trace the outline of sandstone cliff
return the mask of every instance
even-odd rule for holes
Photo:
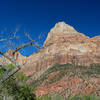
[[[26,58],[26,62],[25,67],[23,70],[27,75],[31,75],[35,72],[42,69],[43,68],[45,68],[55,64],[61,64],[74,63],[78,65],[83,65],[88,66],[93,63],[99,63],[100,61],[100,38],[98,38],[99,36],[98,37],[90,38],[81,33],[77,32],[73,27],[68,25],[63,22],[59,22],[52,28],[48,34],[46,41],[44,43],[44,47],[37,52]]]

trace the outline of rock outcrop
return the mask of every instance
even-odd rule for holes
[[[13,50],[9,49],[6,53],[7,56],[11,58],[15,58],[13,59],[16,60],[18,64],[20,64],[22,67],[24,65],[27,57],[20,55],[22,54],[18,51],[14,54],[13,55]],[[5,63],[3,64],[13,63],[7,59],[3,56],[0,58],[0,62]]]

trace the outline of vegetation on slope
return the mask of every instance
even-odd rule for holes
[[[32,87],[27,85],[26,82],[28,78],[25,76],[24,76],[22,72],[18,72],[12,76],[4,82],[1,84],[0,85],[0,100],[3,100],[4,97],[8,99],[6,100],[34,100],[35,96],[33,93],[34,89]],[[11,64],[10,64],[6,66],[7,70],[7,72],[12,71],[10,70],[14,69],[14,66]],[[0,77],[2,77],[5,72],[1,69],[0,70]]]
[[[81,96],[77,95],[70,98],[64,98],[61,96],[47,95],[45,95],[40,98],[35,99],[38,100],[100,100],[100,97],[92,96],[93,95],[89,96],[85,95],[86,96]]]
[[[43,83],[43,81],[48,80],[48,78],[52,73],[57,72],[58,72],[57,77],[54,78],[48,81],[49,84],[51,84],[58,81],[64,77],[65,76],[69,77],[77,75],[79,77],[84,79],[84,76],[93,77],[98,77],[100,74],[100,66],[96,66],[96,67],[92,65],[88,67],[89,66],[77,66],[70,64],[57,64],[47,69],[37,80],[33,80],[32,85],[35,87]]]
[[[92,95],[93,96],[82,96],[80,97],[79,95],[71,97],[65,98],[64,98],[61,96],[56,95],[56,97],[54,93],[54,95],[47,94],[49,95],[45,95],[39,98],[35,97],[34,93],[33,95],[34,89],[34,88],[38,86],[44,82],[45,81],[46,81],[46,85],[55,83],[62,79],[62,78],[68,76],[66,77],[71,77],[77,75],[79,77],[84,79],[85,76],[92,77],[99,77],[100,73],[100,67],[99,65],[95,67],[94,65],[89,66],[91,67],[83,66],[77,66],[70,64],[57,64],[47,69],[38,79],[39,80],[34,80],[32,84],[30,85],[32,86],[27,85],[26,82],[28,79],[28,77],[24,76],[23,73],[19,72],[18,72],[11,77],[7,80],[4,83],[0,84],[0,100],[3,100],[4,95],[5,96],[9,99],[6,100],[100,100],[100,98]],[[14,66],[10,64],[11,65],[7,65],[7,68],[8,72],[12,70],[14,67]],[[56,73],[56,77],[54,76],[52,76],[56,78],[52,78],[48,79],[48,77],[52,75],[52,73]],[[0,77],[3,77],[1,76],[5,73],[1,68],[0,70]],[[63,90],[62,92],[64,92]],[[59,92],[58,94],[60,94]]]
[[[85,86],[80,85],[77,87],[75,88],[79,90],[80,88],[83,92],[84,88],[84,86],[87,88],[91,87],[92,85],[95,89],[96,87],[96,92],[93,92],[94,90],[90,93],[93,95],[97,95],[100,94],[100,89],[98,85],[93,82],[92,83],[90,79],[92,78],[96,79],[94,78],[100,78],[100,65],[94,65],[94,64],[90,66],[76,66],[73,64],[57,64],[47,69],[41,76],[36,79],[38,80],[32,80],[34,81],[30,84],[35,88],[41,85],[42,83],[43,85],[48,87],[51,84],[57,83],[58,82],[64,78],[70,78],[68,79],[75,77],[77,77],[82,80],[83,83],[81,83]],[[61,91],[56,91],[56,89],[54,93],[53,91],[54,94],[59,95],[63,95],[67,94],[67,97],[71,97],[72,96],[69,91],[72,91],[72,89],[70,86],[69,88],[65,88],[65,89]]]

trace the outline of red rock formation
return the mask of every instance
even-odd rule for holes
[[[14,56],[14,58],[19,64],[23,66],[25,64],[26,58],[27,57],[25,57],[20,54],[21,53],[17,51],[14,55],[13,52],[13,50],[9,49],[6,53],[6,55],[13,58]],[[2,56],[0,59],[0,63],[1,62],[8,64],[6,63],[12,63],[10,61]]]
[[[96,91],[97,93],[97,88],[98,87],[94,87],[96,86],[92,84],[94,84],[92,80],[94,78],[89,79],[89,81],[91,81],[89,84],[88,80],[84,82],[83,79],[81,79],[77,77],[73,76],[75,77],[71,77],[69,78],[65,77],[59,81],[50,85],[46,86],[48,85],[43,85],[43,84],[39,86],[38,87],[36,93],[37,96],[39,96],[50,93],[56,93],[57,92],[62,93],[60,94],[65,96],[68,95],[74,96],[78,94],[83,95],[91,95],[89,94],[94,93],[95,95],[97,96],[99,95],[96,93],[96,94],[95,93]],[[100,77],[98,80],[97,78],[97,82],[99,82]],[[99,94],[100,97],[100,92]]]
[[[38,72],[40,69],[42,74],[42,70],[41,69],[48,67],[48,68],[55,64],[62,64],[73,63],[77,65],[81,65],[88,66],[93,63],[99,63],[100,61],[100,38],[94,37],[95,38],[90,38],[81,33],[77,32],[74,28],[68,25],[63,22],[59,23],[58,22],[52,30],[48,33],[48,36],[44,44],[44,48],[35,53],[27,58],[27,60],[28,60],[24,69],[23,68],[24,73],[28,76],[33,74],[34,72]],[[64,78],[57,82],[47,86],[47,85],[44,84],[45,82],[44,83],[37,87],[36,95],[39,96],[50,93],[54,93],[58,91],[61,92],[62,92],[66,90],[68,91],[61,94],[64,95],[74,95],[78,94],[85,95],[87,94],[88,95],[92,93],[93,93],[96,95],[100,95],[100,93],[98,93],[97,87],[94,86],[93,84],[94,84],[93,80],[98,83],[94,83],[97,85],[99,84],[100,77],[97,78],[97,80],[93,78],[89,79],[87,78],[84,83],[83,79],[76,77],[71,77],[70,79]],[[48,78],[48,81],[50,78],[54,78],[55,75],[54,72],[52,76],[51,74]],[[41,76],[41,74],[39,75],[37,75],[37,77]],[[88,82],[88,80],[90,81],[92,82]],[[88,86],[86,85],[89,84]]]
[[[26,58],[27,60],[25,66],[26,67],[22,70],[28,75],[32,75],[35,71],[42,69],[43,67],[47,67],[57,63],[60,64],[64,64],[73,62],[74,63],[80,65],[89,65],[93,63],[99,63],[100,61],[100,38],[94,37],[95,38],[90,38],[81,33],[77,32],[74,28],[68,25],[63,22],[58,22],[51,30],[48,34],[47,38],[44,44],[44,47],[37,52]]]

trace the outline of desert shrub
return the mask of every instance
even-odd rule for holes
[[[35,95],[33,94],[34,88],[30,86],[27,85],[26,82],[28,78],[25,76],[24,76],[22,72],[18,72],[12,76],[5,81],[1,84],[0,85],[0,95],[1,95],[0,98],[5,95],[5,96],[9,98],[10,97],[12,98],[9,100],[35,100]],[[15,68],[12,64],[8,65],[7,66],[7,70],[8,72]],[[1,68],[0,70],[0,77],[2,77],[4,73]],[[1,100],[3,99],[1,99],[0,99]]]

